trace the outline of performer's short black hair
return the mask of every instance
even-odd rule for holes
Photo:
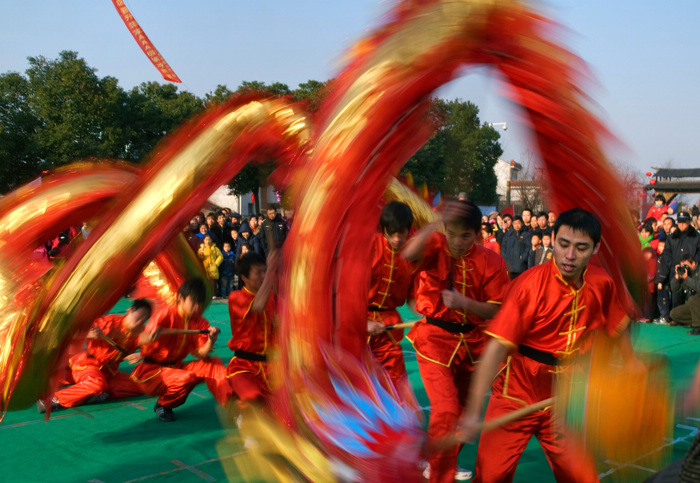
[[[666,204],[666,200],[665,196],[661,194],[657,194],[654,199],[656,200],[660,200],[665,204]]]
[[[381,229],[389,235],[404,231],[409,231],[413,223],[413,215],[409,206],[404,203],[397,201],[390,201],[382,210],[379,222]]]
[[[152,312],[152,306],[150,302],[146,299],[141,298],[133,301],[131,308],[133,312],[140,310],[146,310],[148,315],[147,314],[147,318],[151,316]]]
[[[236,270],[239,276],[249,277],[250,272],[252,268],[257,265],[266,265],[266,261],[264,257],[255,252],[248,252],[239,259],[236,263]]]
[[[200,278],[197,277],[188,279],[182,283],[178,291],[177,295],[184,299],[191,297],[196,304],[203,306],[206,300],[206,287],[204,281]]]
[[[580,208],[574,208],[560,214],[554,224],[553,231],[555,238],[561,226],[567,226],[571,228],[576,232],[580,232],[590,236],[596,246],[600,242],[602,231],[600,223],[596,216],[592,213]]]
[[[481,228],[482,213],[477,205],[470,201],[464,200],[456,200],[448,203],[445,208],[444,215],[444,220],[446,224],[457,224],[469,229],[473,229],[475,233],[479,233]]]
[[[548,215],[547,212],[543,211],[541,211],[537,213],[536,218],[545,217],[545,219]]]

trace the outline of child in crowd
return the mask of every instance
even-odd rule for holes
[[[649,247],[656,249],[660,240],[654,238],[653,229],[651,225],[646,223],[642,225],[639,234],[639,238],[641,245],[642,249]]]
[[[528,269],[538,264],[538,260],[536,256],[538,250],[541,246],[541,233],[536,230],[531,233],[531,249],[528,255]],[[539,251],[542,252],[542,250]]]
[[[227,298],[232,290],[235,273],[235,254],[232,250],[231,243],[226,241],[223,245],[223,249],[222,253],[223,261],[219,268],[219,273],[218,296],[222,298]]]
[[[245,243],[243,239],[239,244],[239,255],[237,258],[238,260],[242,259],[245,255],[249,253],[253,253],[253,251],[249,244]],[[240,290],[245,286],[243,279],[239,276],[238,281],[238,285],[237,289]]]
[[[547,262],[551,260],[553,256],[553,249],[551,239],[551,230],[546,230],[541,234],[542,243],[535,255],[536,261],[536,265],[542,264]]]
[[[198,252],[198,256],[202,261],[208,277],[212,284],[215,291],[217,286],[219,277],[219,271],[218,267],[223,263],[223,255],[219,249],[213,241],[213,237],[208,233],[204,238],[204,243],[201,244]]]
[[[651,247],[647,247],[642,250],[646,268],[648,289],[649,293],[644,308],[644,318],[639,321],[648,322],[654,319],[657,307],[656,301],[657,297],[655,280],[657,265],[657,254],[655,249]]]
[[[481,233],[483,242],[483,246],[493,251],[498,254],[500,254],[500,246],[496,239],[494,228],[497,228],[494,222],[482,223],[481,228]]]

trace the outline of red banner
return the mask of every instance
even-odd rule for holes
[[[128,8],[124,3],[124,0],[112,0],[114,5],[125,24],[134,38],[153,64],[159,71],[162,75],[164,79],[172,82],[181,83],[181,81],[160,54],[140,27],[138,23],[130,12]]]

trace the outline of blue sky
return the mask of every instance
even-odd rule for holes
[[[700,2],[692,0],[669,2],[618,0],[553,0],[538,7],[566,27],[561,39],[589,64],[598,82],[585,88],[598,105],[599,114],[627,148],[609,147],[609,158],[631,165],[643,173],[653,166],[698,167],[700,94],[697,87],[700,76]],[[183,81],[182,88],[201,96],[223,83],[233,89],[243,81],[283,82],[293,88],[308,79],[325,80],[337,74],[343,51],[381,20],[381,15],[392,3],[375,0],[301,0],[297,1],[267,0],[248,1],[234,0],[130,0],[126,3],[154,44]],[[109,0],[0,0],[0,73],[27,70],[27,56],[56,57],[61,50],[74,50],[103,76],[115,76],[126,89],[147,81],[163,81],[134,41]],[[485,70],[480,70],[441,89],[441,97],[470,100],[479,106],[482,122],[508,122],[508,131],[502,132],[503,159],[525,160],[524,153],[532,147],[527,130],[518,125],[515,108],[502,101]]]

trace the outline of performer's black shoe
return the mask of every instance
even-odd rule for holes
[[[171,408],[166,408],[157,403],[155,404],[154,410],[159,420],[165,422],[172,422],[176,420],[173,412]]]
[[[41,399],[37,401],[37,411],[41,414],[45,413],[47,410],[46,403]],[[53,411],[58,409],[62,407],[61,406],[56,397],[52,397],[51,402],[51,410]]]
[[[686,333],[689,335],[700,335],[700,327],[696,328],[694,328]]]

